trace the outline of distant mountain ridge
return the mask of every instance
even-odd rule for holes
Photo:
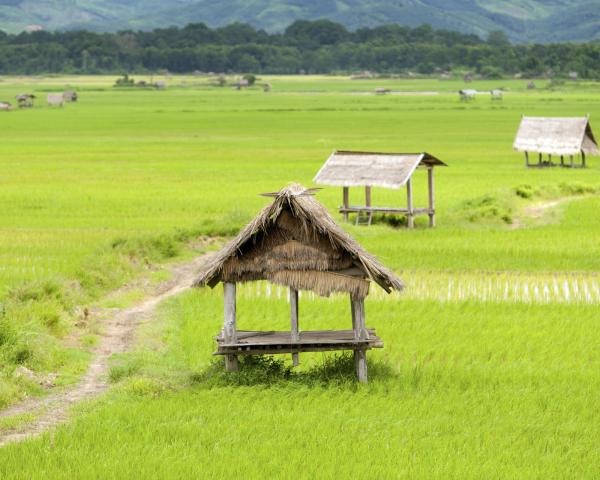
[[[600,39],[600,0],[251,0],[119,0],[0,0],[0,29],[12,33],[30,29],[87,29],[97,31],[113,31],[125,29],[145,30],[202,21],[210,26],[220,26],[236,22],[244,22],[269,31],[282,30],[295,20],[325,18],[341,23],[352,29],[390,23],[412,26],[428,23],[434,27],[474,34],[484,37],[492,30],[504,30],[513,41],[529,42],[587,41]]]

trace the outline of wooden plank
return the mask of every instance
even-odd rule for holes
[[[369,341],[371,342],[358,345],[354,344],[308,345],[293,347],[285,345],[277,347],[270,346],[242,347],[235,349],[231,347],[222,347],[213,353],[214,356],[227,356],[234,352],[236,356],[269,355],[274,355],[296,353],[309,353],[320,352],[343,351],[369,350],[375,348],[383,348],[383,341]]]
[[[375,330],[371,328],[367,328],[360,339],[360,332],[357,340],[354,330],[307,331],[300,333],[298,341],[293,341],[291,332],[239,332],[240,336],[235,343],[227,342],[221,335],[216,337],[216,340],[220,346],[231,347],[239,347],[269,345],[298,345],[324,343],[351,343],[357,341],[367,341],[372,337],[376,337]]]
[[[408,211],[407,216],[408,228],[414,228],[413,198],[412,189],[412,177],[407,180],[406,186],[407,190],[407,207]]]
[[[342,213],[349,213],[370,212],[407,214],[410,211],[406,208],[386,207],[373,207],[355,206],[351,206],[347,208],[340,207],[339,212]],[[413,214],[429,214],[429,208],[413,208]]]
[[[435,227],[435,207],[434,184],[433,167],[428,167],[428,179],[429,213],[429,225],[431,228]]]
[[[224,340],[228,343],[237,343],[236,332],[236,283],[226,282],[224,285],[224,319],[223,334]],[[236,355],[227,355],[225,358],[225,366],[227,372],[238,371],[238,363]]]
[[[290,298],[291,320],[291,330],[290,335],[292,343],[296,343],[300,340],[299,333],[299,310],[298,301],[299,299],[298,290],[290,287]],[[293,353],[292,356],[293,365],[298,367],[299,363],[299,357],[298,353]]]

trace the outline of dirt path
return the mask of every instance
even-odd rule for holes
[[[523,215],[514,219],[513,223],[510,226],[511,229],[518,229],[524,227],[523,218],[537,220],[543,217],[547,211],[574,199],[573,197],[564,197],[561,198],[540,203],[526,207],[523,211]]]
[[[37,418],[18,432],[8,432],[0,435],[0,447],[12,442],[18,442],[39,434],[65,421],[71,407],[76,403],[94,397],[109,388],[106,376],[110,357],[114,354],[125,352],[131,346],[137,324],[151,318],[156,308],[161,302],[182,292],[189,288],[207,257],[205,254],[188,263],[174,266],[171,270],[173,278],[158,287],[153,294],[134,306],[118,311],[107,321],[103,323],[104,331],[98,346],[95,350],[88,370],[79,383],[74,386],[42,398],[29,399],[0,412],[0,418],[12,417],[18,415],[41,412]]]

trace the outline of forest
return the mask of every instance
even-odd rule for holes
[[[291,74],[305,73],[314,74],[350,73],[367,70],[381,74],[398,74],[410,72],[428,75],[441,72],[469,71],[488,79],[518,74],[528,77],[553,76],[561,77],[575,71],[580,78],[600,78],[600,43],[512,44],[501,30],[492,32],[484,39],[474,35],[434,29],[427,24],[413,28],[396,25],[387,25],[351,31],[342,25],[328,20],[299,21],[293,23],[281,33],[269,33],[246,24],[238,23],[213,29],[201,23],[190,24],[182,28],[173,27],[144,31],[123,31],[116,33],[96,33],[84,30],[57,32],[41,31],[16,34],[0,33],[0,74],[90,74],[169,71],[175,73],[207,72],[222,73]]]

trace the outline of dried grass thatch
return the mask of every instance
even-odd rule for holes
[[[523,117],[513,146],[516,151],[558,155],[576,155],[582,152],[589,155],[596,155],[600,153],[590,125],[589,117],[558,117],[554,118],[546,117]]]
[[[257,280],[265,280],[303,290],[309,290],[326,297],[334,292],[348,292],[356,298],[363,298],[368,294],[369,280],[373,280],[388,292],[402,289],[403,285],[393,273],[382,265],[336,224],[323,205],[313,198],[313,192],[295,184],[269,196],[275,197],[272,204],[264,208],[256,218],[239,233],[237,237],[211,259],[194,286],[214,286],[219,282],[241,282]]]
[[[418,166],[446,166],[442,161],[427,153],[383,153],[336,151],[327,160],[314,179],[315,183],[326,185],[347,187],[362,186],[382,187],[396,189],[401,188],[413,174]]]

